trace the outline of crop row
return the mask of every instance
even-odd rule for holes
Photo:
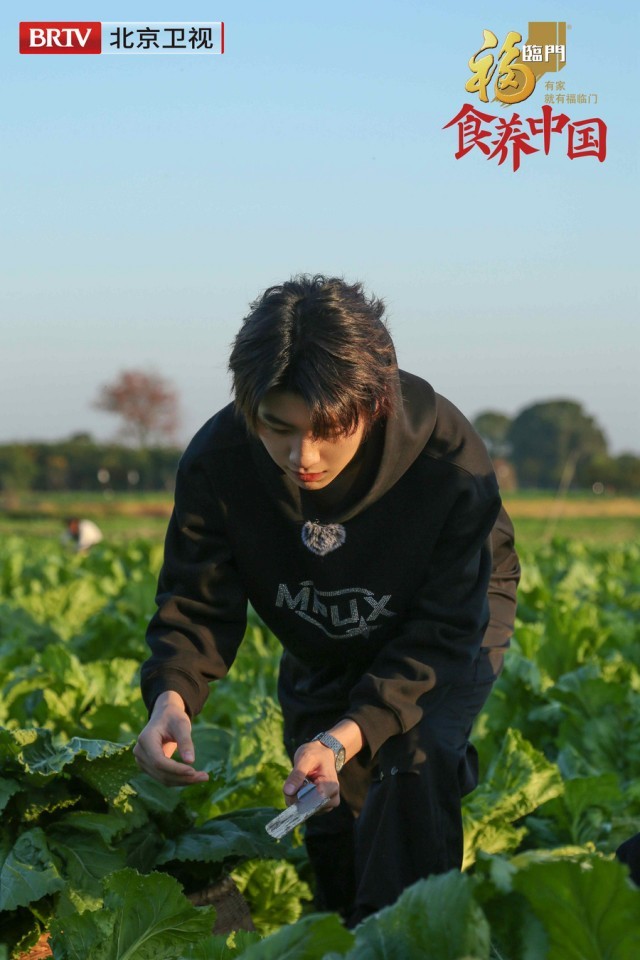
[[[144,542],[99,547],[86,558],[32,542],[12,540],[0,547],[0,924],[7,957],[17,957],[47,931],[56,960],[115,960],[297,957],[386,957],[569,958],[622,960],[640,955],[640,895],[612,853],[640,824],[640,727],[628,722],[640,709],[640,552],[635,546],[597,549],[559,541],[525,561],[517,632],[503,673],[476,726],[474,738],[483,770],[481,785],[465,802],[465,873],[431,878],[406,891],[397,904],[365,922],[352,935],[334,916],[311,914],[310,874],[299,836],[277,845],[265,833],[264,824],[281,805],[281,785],[288,768],[275,699],[278,645],[254,617],[230,677],[219,683],[193,727],[199,765],[209,772],[209,782],[183,790],[165,788],[137,772],[130,748],[146,717],[138,690],[138,673],[160,560],[159,548]],[[214,936],[215,911],[186,898],[229,876],[248,900],[256,932]]]

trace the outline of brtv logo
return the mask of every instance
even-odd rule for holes
[[[19,47],[20,53],[36,54],[40,53],[49,54],[99,54],[101,50],[101,22],[21,22],[19,33]]]

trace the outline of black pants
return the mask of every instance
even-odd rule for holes
[[[421,878],[461,867],[463,852],[461,799],[478,784],[477,753],[468,738],[475,719],[488,696],[494,682],[485,680],[463,686],[449,686],[428,697],[422,721],[411,731],[391,738],[383,745],[373,764],[365,765],[356,756],[340,772],[341,805],[330,813],[317,815],[307,822],[305,842],[316,877],[316,908],[339,912],[351,927],[370,914],[394,902],[403,890]]]

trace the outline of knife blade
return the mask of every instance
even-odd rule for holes
[[[275,839],[281,839],[306,820],[329,803],[330,798],[326,798],[320,795],[313,783],[308,783],[299,789],[295,802],[268,823],[265,828],[268,834]]]

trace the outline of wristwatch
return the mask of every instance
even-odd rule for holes
[[[341,744],[339,740],[332,735],[326,732],[321,732],[312,738],[311,742],[318,741],[330,749],[334,752],[336,772],[340,771],[344,765],[346,758],[346,754],[345,747]]]

